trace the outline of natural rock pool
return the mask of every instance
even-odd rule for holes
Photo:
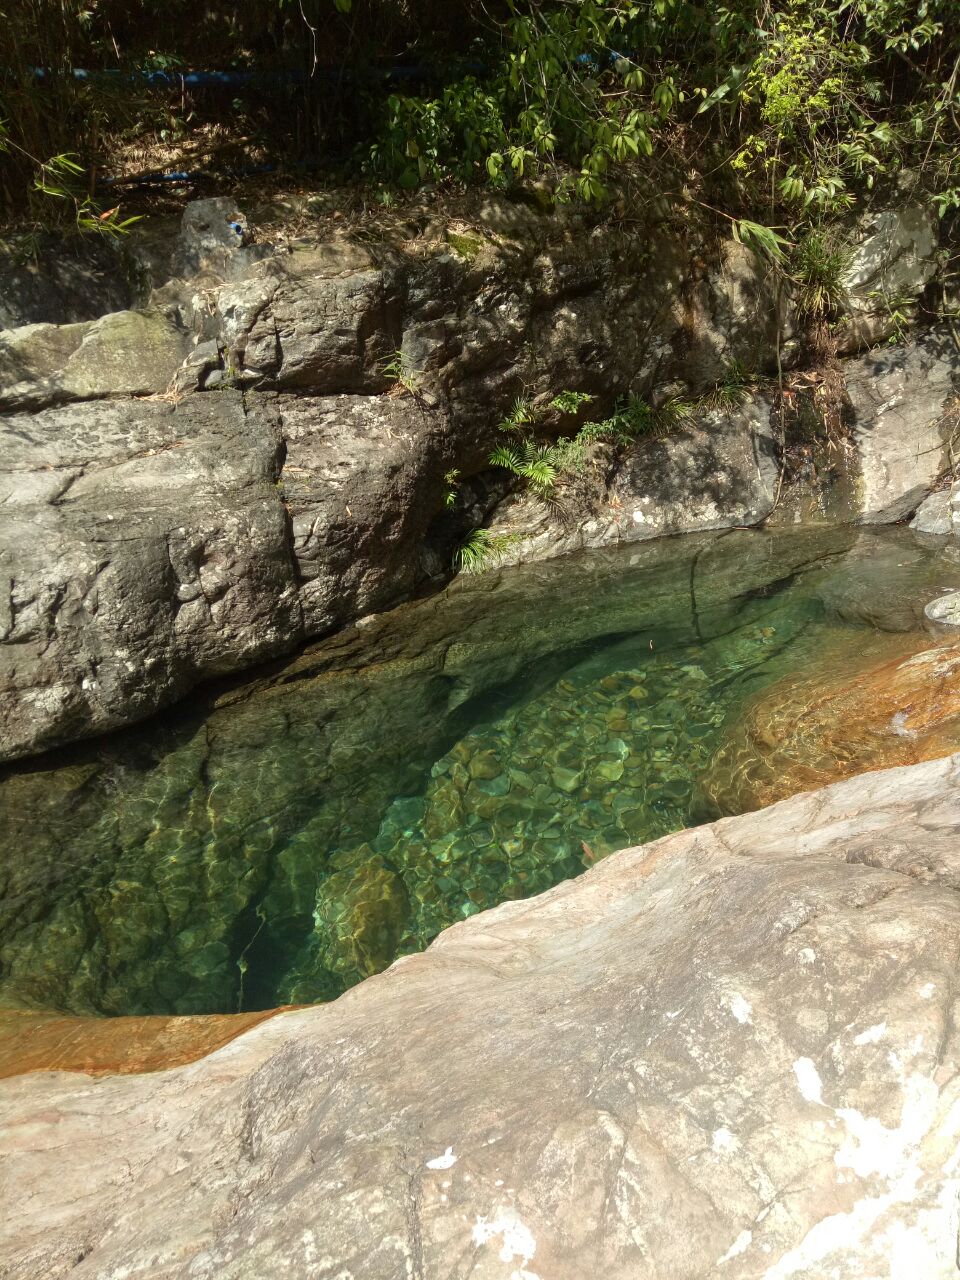
[[[880,688],[871,672],[936,643],[923,629],[922,608],[931,597],[960,584],[957,550],[903,531],[830,529],[669,539],[471,578],[319,645],[282,669],[241,686],[221,689],[135,729],[11,769],[0,780],[0,1006],[98,1014],[222,1012],[328,999],[406,953],[422,948],[445,926],[496,903],[541,892],[611,851],[871,765],[903,762],[960,745],[956,707],[941,697],[922,726],[909,721],[917,700],[859,717],[822,689]]]

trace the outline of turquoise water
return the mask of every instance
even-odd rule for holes
[[[741,534],[672,540],[460,581],[451,589],[316,647],[280,672],[204,696],[191,712],[172,711],[142,727],[9,771],[0,784],[0,1005],[102,1014],[218,1012],[328,999],[474,912],[547,889],[609,853],[714,815],[697,789],[732,717],[761,687],[858,636],[917,627],[921,605],[956,567],[943,550],[900,533],[865,536],[837,530],[812,534]]]

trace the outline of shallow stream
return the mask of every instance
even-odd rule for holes
[[[829,530],[774,533],[742,532],[667,540],[460,580],[439,596],[411,604],[319,645],[277,672],[201,696],[143,726],[8,771],[0,781],[0,1006],[101,1014],[225,1012],[328,999],[401,955],[424,947],[443,927],[490,906],[543,891],[610,852],[749,804],[738,774],[718,778],[731,723],[770,684],[808,667],[875,662],[917,646],[923,603],[945,588],[960,586],[956,552],[902,531]]]

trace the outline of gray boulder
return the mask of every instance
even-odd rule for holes
[[[214,277],[222,280],[238,278],[248,272],[254,263],[271,252],[271,247],[252,245],[253,235],[246,216],[229,196],[190,201],[183,211],[179,234],[169,269],[181,277]]]
[[[128,395],[147,395],[165,391],[186,353],[190,336],[163,313],[123,311],[111,313],[91,322],[62,325],[31,325],[0,332],[0,410],[14,412],[38,409],[65,402]]]
[[[851,427],[859,458],[861,523],[892,523],[913,513],[951,463],[949,440],[953,429],[946,411],[960,384],[960,353],[947,330],[934,330],[906,345],[876,349],[848,363],[845,372]]]
[[[276,1017],[198,1063],[159,1074],[98,1079],[60,1074],[21,1075],[0,1085],[5,1188],[0,1260],[7,1280],[84,1276],[94,1280],[313,1275],[385,1280],[469,1275],[479,1280],[679,1279],[859,1276],[948,1280],[956,1274],[956,1123],[960,1046],[954,958],[960,948],[958,757],[864,777],[622,853],[544,895],[487,911],[445,932],[426,953],[404,959],[331,1004]]]
[[[261,406],[245,405],[236,393],[221,393],[175,405],[161,401],[112,401],[0,418],[5,465],[0,513],[0,741],[5,755],[14,756],[142,718],[189,690],[199,679],[245,667],[287,650],[302,637],[302,622],[284,515],[276,487],[282,451],[276,417]]]
[[[289,514],[293,548],[302,585],[300,591],[306,633],[312,637],[390,604],[409,591],[422,576],[418,556],[430,522],[436,514],[443,476],[452,455],[446,418],[425,408],[413,397],[279,397],[286,456],[282,476],[283,498]]]
[[[390,385],[381,368],[400,343],[399,303],[388,276],[372,265],[359,266],[357,261],[369,262],[368,255],[345,250],[343,254],[304,250],[292,255],[273,258],[247,279],[221,289],[215,298],[221,337],[238,381],[287,388],[308,388],[316,394],[356,391],[377,392]]]
[[[920,505],[910,523],[910,527],[920,533],[943,535],[960,533],[960,483],[955,482],[948,487],[939,489],[928,496]]]
[[[938,237],[937,226],[932,209],[921,205],[909,205],[903,208],[878,211],[867,215],[860,227],[861,238],[853,253],[843,279],[849,323],[841,341],[843,351],[853,351],[884,340],[896,332],[898,322],[894,314],[899,313],[902,323],[937,270]]]

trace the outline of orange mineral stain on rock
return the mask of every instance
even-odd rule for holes
[[[875,646],[867,653],[824,654],[823,664],[777,681],[755,697],[731,727],[726,740],[713,759],[700,787],[705,801],[724,814],[754,810],[801,792],[817,789],[860,772],[918,763],[950,754],[960,748],[960,641],[931,647],[927,636],[914,635],[887,638],[885,647],[900,651],[895,657],[878,657]]]
[[[25,1010],[0,1010],[0,1078],[38,1071],[72,1071],[95,1075],[151,1072],[189,1063],[209,1054],[266,1019],[286,1010],[282,1008],[248,1013],[224,1015],[117,1017],[105,1018],[69,1016]]]

